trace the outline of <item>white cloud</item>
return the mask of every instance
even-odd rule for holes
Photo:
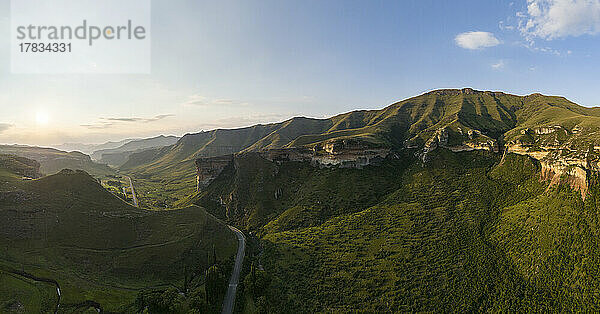
[[[500,44],[500,41],[492,33],[486,32],[476,31],[471,32],[467,32],[459,34],[455,37],[455,41],[458,46],[467,49],[475,50],[495,46]]]
[[[240,105],[245,106],[250,104],[246,102],[233,99],[223,98],[215,99],[206,97],[198,94],[195,94],[188,97],[187,101],[183,102],[183,106],[198,106],[202,107],[217,106],[231,106]]]
[[[528,38],[538,37],[549,40],[571,36],[580,36],[585,34],[594,35],[600,33],[600,0],[527,0],[527,14],[522,15],[517,15],[523,18],[520,24],[520,30],[523,35]]]
[[[498,61],[497,63],[493,63],[491,66],[493,69],[498,70],[503,69],[505,66],[505,62],[502,60]]]
[[[106,129],[111,128],[115,126],[120,123],[139,123],[137,122],[146,123],[154,122],[158,121],[175,116],[174,114],[162,114],[150,118],[128,117],[122,117],[100,118],[99,122],[91,124],[81,124],[80,126],[93,130],[96,129]]]

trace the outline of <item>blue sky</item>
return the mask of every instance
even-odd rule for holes
[[[93,142],[166,134],[182,134],[221,127],[227,128],[279,121],[295,116],[323,117],[358,109],[376,109],[432,89],[455,87],[471,87],[484,90],[499,90],[517,94],[541,93],[564,96],[582,105],[591,106],[600,104],[598,91],[600,60],[598,56],[600,24],[600,0],[440,1],[210,1],[156,0],[152,2],[152,73],[148,75],[101,75],[97,74],[25,75],[11,74],[8,49],[10,44],[9,1],[2,0],[0,7],[0,81],[0,142],[48,145],[70,142]]]

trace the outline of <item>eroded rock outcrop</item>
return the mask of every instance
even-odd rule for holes
[[[359,169],[372,164],[376,164],[386,158],[390,153],[392,149],[386,148],[374,147],[356,140],[345,140],[340,141],[318,144],[311,148],[310,147],[271,149],[260,152],[261,156],[269,161],[280,162],[293,161],[308,162],[317,167],[328,167],[335,166],[343,168],[355,168]]]
[[[588,178],[586,169],[577,165],[570,165],[561,160],[555,161],[544,160],[540,162],[542,167],[542,179],[549,181],[551,186],[564,182],[570,185],[574,189],[580,192],[583,199],[585,200],[588,189]]]
[[[517,141],[514,141],[506,145],[506,152],[529,156],[539,161],[542,167],[541,172],[541,178],[550,182],[550,187],[562,183],[567,183],[575,190],[579,191],[583,199],[585,199],[589,187],[588,178],[589,171],[598,171],[598,161],[590,158],[591,156],[586,152],[566,146],[529,146]]]
[[[454,152],[482,150],[497,152],[499,151],[499,146],[496,140],[485,135],[481,131],[472,129],[465,132],[459,126],[455,132],[446,127],[437,130],[431,138],[426,142],[420,155],[423,162],[428,161],[428,154],[440,147],[448,149]],[[454,138],[453,145],[449,139],[452,135]]]
[[[369,165],[375,165],[381,162],[391,153],[391,149],[371,146],[355,140],[342,141],[318,144],[312,147],[283,148],[263,150],[257,153],[260,157],[272,162],[279,164],[286,162],[307,162],[316,167],[329,167],[352,168],[360,169]],[[197,178],[197,192],[206,187],[230,164],[237,167],[236,158],[244,152],[240,154],[200,158],[196,160]]]
[[[197,176],[197,189],[198,191],[207,186],[233,161],[234,155],[224,155],[226,156],[208,157],[200,158],[196,160]]]

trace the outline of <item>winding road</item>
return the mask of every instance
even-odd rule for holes
[[[223,306],[222,314],[229,314],[233,313],[237,288],[239,281],[240,273],[242,266],[245,253],[245,239],[243,233],[235,227],[228,226],[236,235],[238,239],[238,248],[234,268],[232,272]]]

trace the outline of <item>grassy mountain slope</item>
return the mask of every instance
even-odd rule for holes
[[[110,167],[93,162],[89,156],[79,152],[69,152],[69,153],[51,148],[45,148],[29,146],[11,145],[0,145],[0,154],[10,154],[35,160],[41,164],[40,171],[45,175],[57,173],[63,169],[73,169],[82,170],[87,172],[94,176],[102,176],[115,173]]]
[[[256,128],[269,133],[247,146],[257,135],[252,128],[206,132],[202,144],[180,140],[176,150],[162,151],[160,157],[140,167],[150,176],[166,169],[195,172],[190,161],[199,156],[222,154],[215,147],[225,147],[229,140],[224,134],[237,136],[235,148],[242,152],[208,187],[184,200],[182,204],[196,203],[217,216],[245,228],[260,237],[265,251],[252,260],[264,267],[265,285],[258,290],[246,290],[248,308],[277,312],[366,312],[447,311],[563,311],[576,308],[593,311],[600,307],[598,281],[600,248],[597,240],[598,188],[597,175],[588,169],[589,196],[585,199],[566,185],[549,185],[542,178],[540,162],[525,156],[476,151],[455,153],[442,149],[432,151],[430,161],[416,158],[433,138],[440,138],[441,131],[447,132],[447,146],[460,146],[478,136],[499,143],[523,143],[543,149],[551,146],[567,152],[574,151],[585,160],[594,162],[600,141],[598,108],[584,108],[563,98],[538,95],[521,96],[465,89],[435,91],[393,104],[381,110],[357,111],[325,119],[298,119]],[[392,148],[395,152],[380,166],[361,169],[316,168],[304,163],[271,163],[252,152],[266,148],[309,146],[347,138],[360,139],[363,143]]]
[[[507,198],[505,194],[517,186],[487,178],[486,174],[494,164],[494,156],[475,156],[469,153],[456,156],[445,153],[426,168],[412,167],[398,174],[403,187],[389,194],[385,200],[372,202],[373,206],[353,214],[342,215],[329,220],[318,226],[268,234],[264,238],[266,245],[265,268],[273,275],[272,294],[282,290],[283,297],[271,297],[275,302],[270,306],[289,308],[299,307],[304,311],[363,311],[376,312],[435,311],[442,308],[453,311],[506,310],[521,310],[528,307],[521,298],[521,294],[534,292],[531,285],[520,277],[502,251],[487,237],[500,213],[497,209],[509,199],[508,204],[531,197],[527,190],[516,190]],[[303,284],[310,288],[295,295],[291,293]],[[541,185],[533,180],[534,191],[541,192]]]
[[[593,134],[598,125],[598,108],[586,108],[573,103],[564,98],[535,94],[527,96],[519,96],[498,92],[482,92],[469,89],[461,90],[438,90],[395,103],[381,110],[355,111],[326,119],[294,118],[284,122],[229,130],[220,130],[185,135],[171,148],[156,155],[152,158],[143,158],[144,164],[136,164],[128,166],[133,172],[164,176],[169,173],[193,170],[193,166],[189,161],[198,157],[215,156],[244,151],[254,151],[271,148],[307,146],[350,138],[359,139],[366,144],[394,148],[422,146],[441,129],[446,129],[449,134],[448,141],[450,145],[459,145],[473,137],[467,135],[470,130],[484,135],[482,140],[491,139],[503,142],[522,138],[521,134],[524,129],[545,126],[563,125],[570,132],[577,124],[580,128],[591,130],[584,134]],[[600,135],[592,135],[591,139],[600,142]]]
[[[0,154],[0,169],[3,173],[2,176],[15,177],[26,177],[35,179],[41,177],[41,173],[39,171],[40,167],[39,163],[33,160],[13,155],[6,155]]]
[[[89,175],[80,171],[64,170],[57,174],[32,181],[25,181],[12,177],[1,177],[0,194],[0,266],[2,280],[10,280],[17,286],[16,279],[7,278],[14,271],[24,271],[36,276],[56,280],[60,285],[62,293],[61,308],[76,308],[79,303],[90,300],[100,303],[105,311],[126,311],[133,304],[140,289],[173,285],[182,288],[185,269],[200,274],[209,264],[208,258],[215,246],[219,260],[228,259],[235,254],[236,239],[226,226],[198,207],[192,206],[181,210],[151,211],[137,209],[117,198],[104,189]],[[26,296],[0,294],[3,301],[18,299],[18,304],[26,304]]]
[[[334,216],[367,208],[372,200],[381,198],[395,188],[399,188],[396,178],[398,170],[406,164],[404,160],[394,160],[380,167],[370,167],[366,169],[317,169],[307,163],[295,162],[278,166],[253,153],[247,153],[236,157],[236,167],[228,167],[221,174],[208,188],[189,197],[186,201],[195,203],[206,208],[216,216],[256,230],[265,225],[268,230],[286,230],[292,227],[317,225]],[[225,200],[227,204],[223,206],[221,200]],[[348,186],[347,182],[355,182]]]

